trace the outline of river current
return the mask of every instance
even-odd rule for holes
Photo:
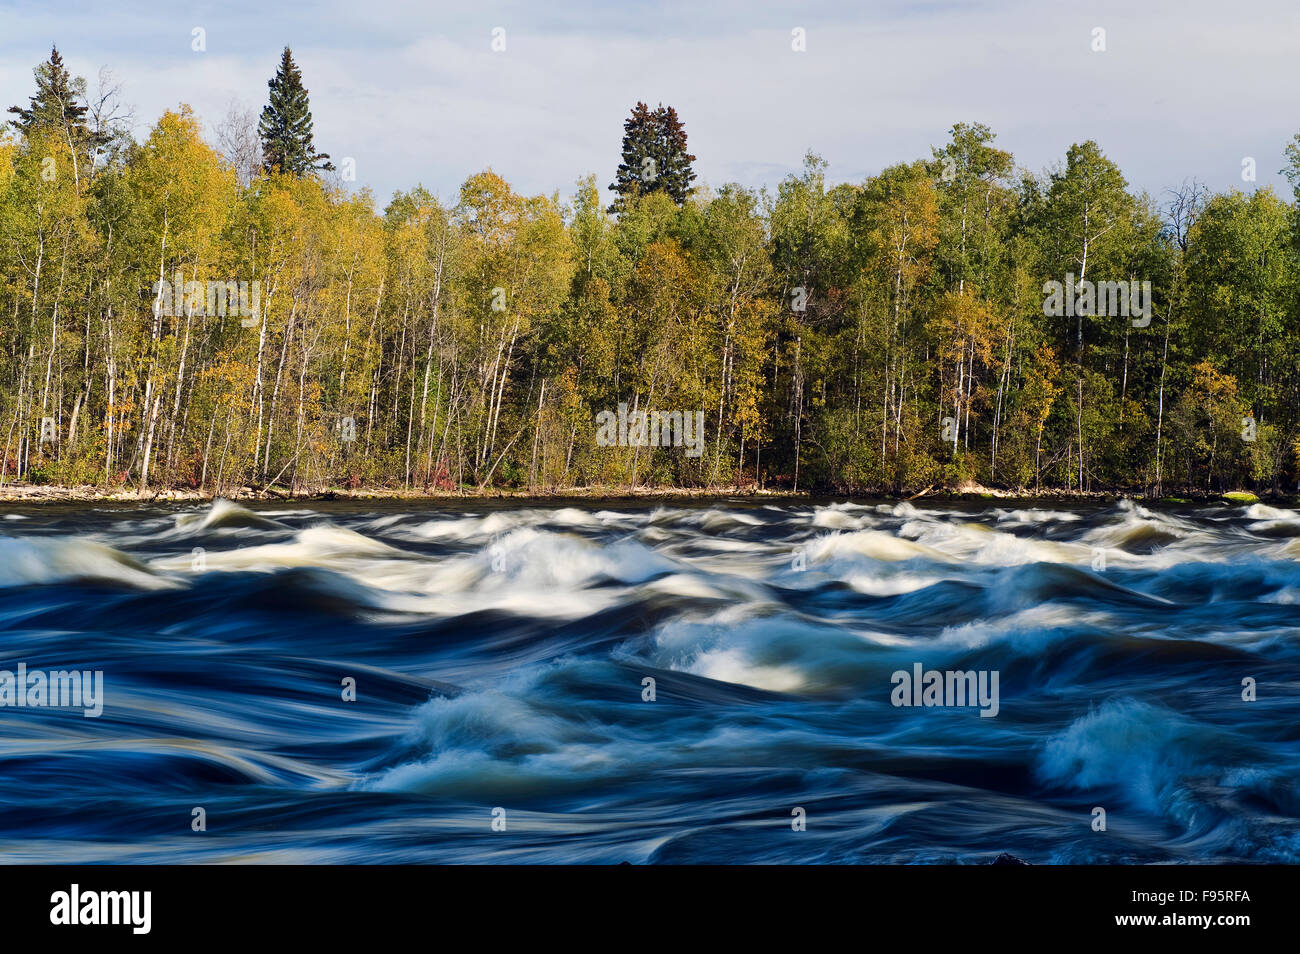
[[[986,863],[1005,853],[1032,863],[1297,862],[1300,846],[1300,513],[1265,506],[886,502],[709,500],[689,503],[610,501],[548,506],[497,502],[0,506],[0,860],[62,863],[205,862]],[[965,673],[997,697],[995,706],[953,696]],[[65,674],[86,675],[79,706]]]

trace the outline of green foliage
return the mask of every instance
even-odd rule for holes
[[[987,126],[959,123],[927,159],[895,164],[860,182],[832,184],[826,163],[813,153],[771,192],[732,185],[695,193],[683,128],[673,110],[639,105],[628,122],[613,217],[604,207],[594,175],[580,179],[571,198],[521,195],[491,169],[470,177],[446,200],[416,185],[377,211],[370,193],[344,194],[319,180],[306,91],[286,49],[261,126],[270,171],[246,184],[203,139],[199,121],[185,106],[163,114],[141,143],[129,142],[84,176],[95,139],[85,125],[84,86],[53,53],[0,154],[0,480],[198,488],[221,494],[246,485],[308,489],[378,487],[440,492],[634,485],[790,487],[860,493],[966,486],[1203,493],[1294,487],[1300,454],[1299,214],[1270,190],[1209,196],[1184,187],[1165,208],[1130,190],[1121,172],[1092,141],[1071,146],[1060,166],[1040,177],[1018,172]],[[610,446],[598,438],[597,414],[627,411],[703,415],[703,439],[680,446]],[[1047,282],[1150,282],[1149,313],[1045,315]],[[212,314],[199,288],[257,283],[253,313]],[[654,181],[640,175],[645,157],[656,160]]]
[[[87,124],[86,83],[83,78],[72,76],[66,68],[57,47],[52,47],[50,59],[35,68],[34,73],[37,89],[26,107],[15,105],[7,110],[19,118],[12,122],[26,138],[41,131],[50,134],[53,141],[62,146],[66,156],[69,150],[83,166],[87,163],[95,147],[105,145],[109,138],[103,131],[92,131]]]
[[[609,212],[620,212],[632,198],[661,192],[679,206],[685,203],[694,190],[692,184],[696,177],[691,165],[696,156],[689,154],[684,126],[673,107],[664,107],[661,103],[653,112],[644,102],[638,102],[625,122],[621,163],[618,167],[616,181],[608,187],[617,194]]]
[[[263,161],[266,170],[299,176],[318,170],[333,170],[328,154],[316,153],[313,141],[313,125],[307,90],[303,84],[301,72],[292,57],[290,49],[286,45],[276,75],[267,83],[270,91],[268,104],[262,110],[258,127],[263,149]]]

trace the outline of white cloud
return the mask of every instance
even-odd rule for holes
[[[637,99],[674,104],[685,121],[701,180],[775,185],[812,148],[830,161],[832,178],[858,180],[888,164],[927,155],[955,121],[986,121],[1022,165],[1037,169],[1059,160],[1072,142],[1094,137],[1136,186],[1154,192],[1196,176],[1216,188],[1239,187],[1242,156],[1257,158],[1260,185],[1278,185],[1283,147],[1300,125],[1290,102],[1300,50],[1299,18],[1292,0],[1257,0],[1245,9],[1209,1],[1046,5],[1028,0],[993,3],[782,4],[725,2],[701,12],[694,3],[630,3],[594,10],[582,3],[412,4],[387,0],[304,6],[234,1],[196,14],[165,4],[128,3],[111,7],[56,1],[6,7],[0,49],[0,95],[6,104],[27,101],[31,68],[57,40],[71,67],[90,78],[106,63],[120,76],[144,126],[176,102],[189,102],[210,126],[221,118],[232,96],[260,109],[282,45],[291,44],[311,93],[318,149],[357,160],[358,185],[372,185],[380,199],[420,182],[448,197],[466,176],[490,165],[524,192],[568,192],[575,178],[593,171],[605,186],[617,165],[622,120]],[[207,29],[207,53],[190,52],[191,27]],[[489,45],[493,26],[506,28],[507,51],[493,54]],[[790,29],[807,29],[807,53],[790,50]],[[1107,30],[1107,52],[1089,50],[1094,26]]]

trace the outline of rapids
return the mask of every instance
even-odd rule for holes
[[[68,708],[0,706],[0,857],[35,862],[986,862],[1005,851],[1034,863],[1300,861],[1300,513],[1266,506],[1035,505],[719,501],[558,505],[388,502],[269,505],[4,505],[0,518],[0,669],[103,671],[104,709],[97,719]],[[1000,672],[1000,706],[994,719],[969,706],[894,706],[890,674],[919,664],[928,670]],[[1107,830],[1093,831],[1093,808],[1105,808]],[[793,809],[805,809],[806,831],[792,830]],[[505,831],[493,830],[493,809],[504,808]],[[207,831],[190,827],[201,806]]]

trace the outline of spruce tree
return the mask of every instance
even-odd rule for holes
[[[19,117],[12,123],[26,135],[37,129],[46,129],[59,132],[60,137],[86,151],[107,141],[107,137],[95,134],[88,127],[86,121],[87,106],[83,105],[86,93],[85,79],[71,77],[57,48],[52,46],[51,58],[34,69],[37,91],[30,99],[28,107],[12,106],[7,111]]]
[[[666,193],[680,206],[694,191],[691,183],[696,177],[691,167],[695,157],[687,152],[687,137],[682,123],[673,107],[665,107],[661,104],[652,112],[644,102],[638,102],[625,122],[622,152],[623,161],[618,168],[616,180],[609,188],[618,194],[608,211],[620,212],[630,198],[658,191]]]
[[[290,49],[286,45],[276,75],[267,83],[270,90],[269,104],[262,111],[258,128],[262,143],[264,167],[268,172],[278,168],[281,172],[298,176],[319,170],[333,170],[328,154],[315,153],[312,130],[313,123],[309,106],[307,89],[303,86],[301,73],[293,59]]]

